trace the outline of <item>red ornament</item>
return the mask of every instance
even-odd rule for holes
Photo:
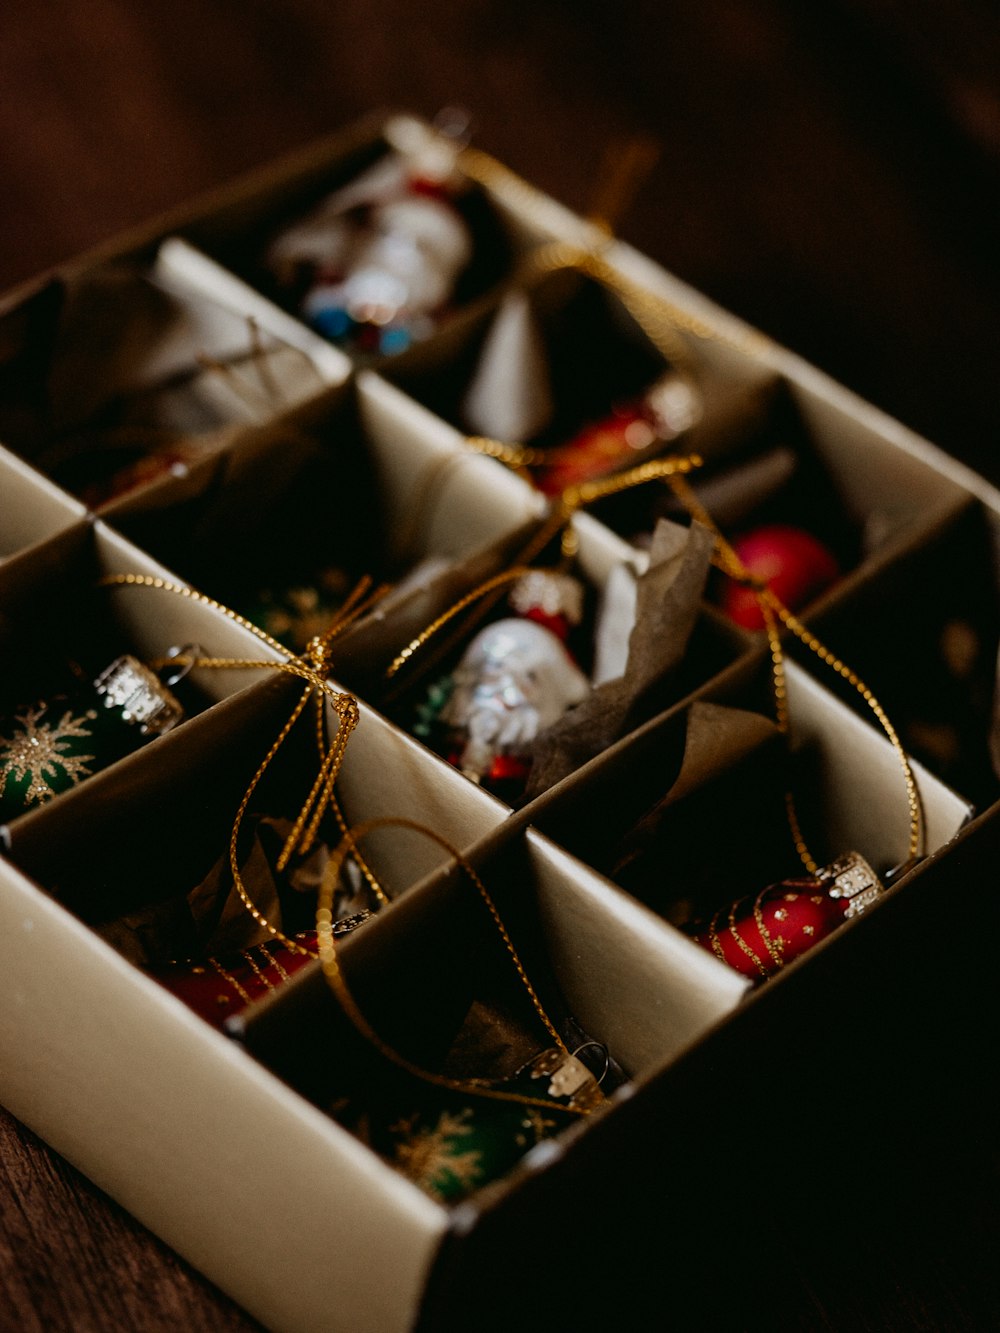
[[[759,527],[732,542],[732,546],[750,574],[768,585],[776,596],[792,611],[799,610],[833,584],[841,574],[838,562],[828,548],[806,531],[788,525],[775,524]],[[733,621],[747,629],[760,630],[765,626],[755,590],[730,579],[726,583],[720,599],[723,609]]]
[[[278,987],[317,956],[316,932],[310,931],[294,936],[299,952],[276,940],[267,941],[231,955],[177,961],[152,969],[152,976],[213,1026],[222,1028],[226,1019]]]
[[[652,424],[650,411],[644,403],[623,405],[601,420],[584,426],[570,441],[547,450],[545,460],[532,474],[537,488],[547,495],[559,495],[569,487],[613,472],[632,462],[656,441],[658,435]]]
[[[884,889],[876,874],[858,853],[849,853],[813,876],[785,880],[768,887],[754,899],[748,897],[717,913],[707,927],[698,927],[692,938],[732,968],[756,981],[772,975],[836,929],[845,920],[864,911]]]

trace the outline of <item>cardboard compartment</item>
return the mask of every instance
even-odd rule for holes
[[[2,496],[0,503],[0,562],[26,551],[82,519],[85,512],[83,507],[14,455],[0,447],[0,489]]]
[[[418,634],[398,649],[382,676],[365,678],[361,692],[403,727],[514,806],[529,801],[651,715],[697,689],[731,663],[745,645],[699,608],[712,543],[708,537],[666,524],[649,560],[585,514],[575,515],[570,530],[576,554],[568,558],[561,533],[546,520],[522,530],[467,567],[469,582],[431,606]]]
[[[394,631],[397,607],[467,557],[515,529],[541,509],[541,502],[493,460],[468,456],[445,425],[377,377],[366,375],[313,401],[272,426],[244,434],[229,450],[183,479],[169,480],[114,508],[109,515],[117,527],[211,595],[244,614],[300,653],[315,634],[324,632],[361,577],[370,576],[373,587],[395,585],[375,606],[375,621],[391,634],[386,661],[425,623],[417,609]],[[352,642],[372,619],[369,615],[348,636]],[[338,643],[338,660],[351,661],[350,650]]]
[[[819,410],[811,396],[785,382],[774,397],[764,421],[735,448],[715,458],[688,479],[695,495],[753,573],[765,578],[794,611],[810,621],[837,600],[850,598],[854,589],[911,546],[920,544],[943,517],[962,508],[968,492],[916,458],[882,446],[876,437]],[[595,516],[638,541],[657,514],[681,521],[687,514],[685,503],[662,484],[603,499],[591,509]],[[743,627],[756,631],[763,623],[752,593],[719,574],[709,595]]]
[[[980,502],[970,499],[963,508],[946,516],[896,561],[885,565],[878,577],[858,587],[847,602],[833,605],[816,623],[816,631],[855,667],[882,702],[908,750],[984,809],[997,798],[998,782],[993,733],[1000,617],[996,556],[1000,515]]]
[[[58,276],[10,308],[2,317],[5,350],[0,371],[0,439],[96,510],[161,475],[183,470],[220,447],[233,426],[266,419],[348,376],[350,362],[249,288],[174,237],[155,249]]]
[[[510,837],[500,832],[472,853],[475,864],[545,1009],[557,1022],[571,1012],[592,1039],[606,1045],[628,1080],[598,1111],[536,1146],[502,1178],[482,1186],[454,1210],[453,1226],[468,1229],[482,1209],[499,1221],[511,1244],[553,1166],[575,1160],[585,1182],[596,1165],[586,1141],[602,1128],[613,1135],[616,1110],[738,1003],[745,983],[535,833]],[[451,1044],[454,1023],[461,1023],[473,997],[487,996],[492,1020],[502,1011],[496,995],[506,998],[504,1041],[509,1043],[523,989],[494,923],[465,872],[456,866],[412,892],[343,944],[340,959],[352,993],[377,1033],[410,1059],[425,1063]],[[318,968],[299,975],[289,986],[235,1022],[248,1049],[317,1106],[328,1108],[351,1079],[351,1060],[370,1060]],[[375,1178],[421,1195],[421,1188],[330,1119],[331,1132],[368,1164]],[[339,1182],[326,1181],[323,1188],[328,1200],[337,1199],[328,1224],[351,1233],[350,1204]],[[581,1210],[569,1213],[555,1242],[561,1253],[572,1249],[581,1227],[592,1230],[593,1220]],[[539,1016],[529,1004],[526,1044],[545,1045],[550,1038],[533,1030]],[[342,1299],[336,1305],[339,1323],[368,1326]],[[286,1311],[287,1326],[297,1327],[295,1312]],[[447,1206],[436,1196],[433,1206],[445,1216]],[[468,1048],[452,1060],[475,1060]],[[407,1311],[407,1328],[419,1311]],[[501,1059],[515,1059],[510,1045]],[[494,1029],[483,1023],[486,1042]],[[480,1004],[471,1021],[483,1018]]]
[[[514,255],[553,234],[529,222],[477,179],[480,156],[470,157],[467,170],[459,138],[437,132],[410,116],[379,117],[346,136],[341,136],[232,191],[230,200],[186,228],[186,237],[274,301],[336,341],[357,361],[375,364],[469,310],[508,275]],[[325,297],[332,287],[364,271],[363,291]],[[396,267],[400,250],[405,250],[405,271]],[[402,300],[406,318],[393,314]],[[395,212],[400,203],[408,215],[403,219]],[[407,177],[417,183],[412,191],[405,184]]]
[[[216,861],[227,858],[230,838],[243,797],[292,713],[303,687],[300,681],[279,672],[197,718],[161,743],[154,763],[143,753],[105,775],[102,790],[93,782],[15,822],[8,831],[11,858],[89,924],[100,927],[121,916],[188,893],[205,878]],[[472,786],[365,707],[349,738],[336,789],[343,818],[352,823],[395,814],[435,826],[446,840],[462,847],[478,839],[505,817],[502,805]],[[320,765],[312,711],[305,714],[267,765],[248,803],[239,844],[241,864],[258,818],[281,822],[285,833],[304,805]],[[364,850],[371,872],[401,892],[444,862],[448,855],[434,842],[414,846],[394,828],[377,831]],[[300,888],[296,918],[312,924],[315,894]],[[333,846],[341,838],[337,821],[328,813],[321,826],[320,845]],[[327,733],[331,741],[337,732],[337,718],[327,704]],[[260,845],[280,850],[284,833],[275,833]],[[171,838],[171,828],[184,828],[184,838]]]
[[[754,431],[777,380],[774,374],[749,358],[730,358],[724,363],[703,354],[703,343],[678,323],[670,309],[624,279],[594,255],[555,245],[526,260],[519,285],[507,288],[497,306],[464,325],[397,358],[386,371],[394,381],[466,433],[528,447],[526,472],[548,494],[558,493],[569,485],[625,469],[669,448],[712,457]]]
[[[302,1330],[334,1326],[383,1331],[408,1327],[448,1220],[446,1213],[359,1150],[354,1141],[118,954],[5,860],[0,865],[0,923],[8,940],[17,942],[0,976],[0,1095],[10,1110],[195,1266],[212,1277],[269,1327]],[[372,1262],[393,1281],[372,1283]]]
[[[225,854],[237,807],[257,766],[289,714],[300,689],[295,681],[271,679],[209,711],[163,743],[159,762],[133,765],[129,778],[91,798],[85,784],[65,800],[10,827],[10,860],[0,865],[0,915],[19,947],[0,975],[0,1092],[6,1105],[273,1327],[308,1328],[322,1322],[382,1329],[407,1327],[446,1219],[443,1212],[263,1071],[140,969],[129,964],[96,933],[120,916],[187,894]],[[365,709],[347,747],[338,791],[349,822],[394,815],[429,825],[458,847],[478,842],[504,817],[502,808]],[[394,829],[378,830],[364,850],[375,873],[399,894],[450,859],[440,846]],[[255,808],[294,815],[315,774],[311,726],[255,793]],[[393,1270],[393,1284],[373,1295],[361,1256],[374,1253]],[[269,1183],[269,1209],[249,1210],[249,1197],[260,1189],[260,1168],[281,1178]],[[246,1185],[249,1225],[232,1228],[234,1197]],[[347,1284],[327,1259],[332,1236],[353,1276]],[[270,1234],[279,1217],[285,1241]],[[169,1126],[155,1128],[166,1107]],[[306,1276],[319,1274],[320,1292]]]
[[[219,613],[205,600],[155,588],[102,586],[101,579],[133,574],[145,579],[175,583],[174,574],[101,521],[79,523],[42,544],[22,559],[8,562],[0,574],[3,626],[8,645],[3,668],[4,688],[8,697],[62,672],[67,659],[98,671],[119,652],[130,652],[145,661],[159,659],[171,647],[193,644],[217,657],[247,659],[280,657],[249,631]],[[251,684],[255,675],[244,669],[196,669],[186,679],[209,704]]]
[[[135,764],[151,746],[160,757],[178,725],[251,682],[260,670],[190,668],[185,662],[193,655],[259,663],[262,650],[277,661],[277,656],[249,632],[208,605],[163,588],[103,586],[102,579],[122,575],[167,583],[169,572],[104,525],[79,522],[0,570],[0,604],[5,647],[2,677],[2,819],[32,819],[55,795],[69,800],[89,780],[102,792],[114,766]]]
[[[804,874],[787,821],[785,793],[792,791],[803,837],[818,865],[828,865],[848,851],[859,851],[881,876],[907,861],[910,825],[906,789],[898,757],[886,738],[792,662],[788,667],[788,701],[792,730],[792,761],[772,719],[770,664],[762,659],[755,664],[741,664],[705,691],[701,701],[658,718],[583,770],[531,813],[540,828],[671,920],[688,927],[767,885]],[[945,846],[972,815],[972,806],[918,764],[913,764],[922,813],[921,855],[928,856]]]

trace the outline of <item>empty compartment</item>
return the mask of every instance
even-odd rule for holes
[[[907,749],[984,810],[1000,795],[1000,754],[996,742],[995,711],[998,643],[1000,639],[997,550],[1000,516],[992,507],[970,499],[962,508],[943,517],[895,561],[886,564],[875,578],[856,587],[848,601],[835,603],[814,623],[818,634],[858,671],[885,707]],[[840,690],[843,698],[868,712],[852,691]],[[794,643],[791,650],[801,657],[804,650]]]

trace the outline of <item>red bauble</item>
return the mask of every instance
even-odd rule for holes
[[[885,890],[877,874],[859,853],[850,852],[810,876],[784,880],[763,890],[756,898],[745,898],[715,914],[711,923],[694,926],[693,939],[731,968],[756,981],[771,976],[835,930],[844,921],[866,911]]]
[[[756,981],[771,975],[806,951],[842,923],[849,909],[849,900],[829,897],[821,880],[812,877],[785,881],[766,890],[758,900],[746,899],[735,905],[731,913],[724,911],[717,915],[710,928],[699,930],[694,936],[696,942],[711,950],[733,969]]]
[[[317,955],[316,932],[311,930],[294,936],[299,952],[276,940],[255,945],[241,952],[223,956],[175,961],[150,970],[156,979],[208,1022],[221,1029],[226,1019],[281,985]]]
[[[806,531],[788,525],[775,524],[755,528],[731,544],[750,574],[769,585],[774,594],[792,611],[799,610],[834,583],[840,575],[838,562],[829,549]],[[755,592],[750,588],[728,579],[720,599],[723,608],[732,620],[744,628],[755,630],[764,629],[764,621]]]

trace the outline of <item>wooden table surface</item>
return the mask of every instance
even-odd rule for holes
[[[1000,265],[996,259],[1000,98],[1000,16],[976,0],[833,0],[815,8],[787,0],[629,0],[613,10],[590,0],[377,0],[337,5],[325,0],[179,0],[157,6],[138,0],[11,0],[0,21],[0,158],[6,195],[0,219],[0,289],[380,105],[431,115],[448,103],[472,112],[477,143],[574,208],[587,211],[607,152],[633,135],[653,139],[660,155],[618,230],[671,270],[998,482]],[[256,1325],[10,1117],[0,1113],[0,1330],[250,1329]],[[978,1329],[1000,1326],[1000,1306],[956,1248],[941,1272],[888,1273],[882,1290],[804,1284],[798,1328]]]

